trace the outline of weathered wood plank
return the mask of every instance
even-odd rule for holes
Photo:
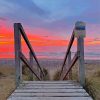
[[[68,69],[67,70],[67,71],[64,77],[63,78],[64,81],[71,70],[74,64],[75,64],[79,57],[78,54],[78,52],[76,52],[75,55],[71,61],[71,63]]]
[[[77,97],[75,96],[80,97],[89,97],[89,95],[85,92],[86,93],[82,92],[84,93],[79,93],[75,92],[77,93],[73,92],[75,93],[71,92],[73,93],[13,93],[12,96],[16,96],[19,97],[17,96],[22,97],[42,97],[40,96],[45,97],[53,97],[51,96],[55,97],[59,96],[64,97]]]
[[[56,84],[58,85],[54,84],[55,85],[51,84],[19,84],[21,85],[17,88],[75,88],[73,87],[77,88],[75,87],[80,88],[84,88],[78,84]]]
[[[67,51],[65,55],[64,61],[61,69],[60,76],[62,80],[61,74],[62,76],[63,69],[65,65],[68,55],[73,44],[75,38],[74,33],[74,31],[73,31],[70,41],[68,45],[68,47]]]
[[[71,63],[71,51],[69,51],[68,57],[68,61],[67,59],[68,62],[67,61],[68,64],[67,68],[68,67],[69,67]],[[72,80],[72,70],[71,69],[68,75],[70,80],[71,78]]]
[[[78,43],[77,41],[78,45],[77,46],[79,52],[80,50],[79,54],[80,58],[79,56],[79,80],[81,85],[84,86],[85,86],[85,69],[84,56],[84,38],[82,37],[80,37],[77,39]]]
[[[81,84],[35,84],[29,83],[31,84],[20,84],[19,88],[20,87],[66,87],[71,86],[69,87],[74,86],[81,87],[81,88],[83,87],[79,85]]]
[[[21,60],[25,63],[30,70],[36,77],[38,80],[42,80],[38,77],[40,76],[36,76],[38,75],[34,72],[30,63],[27,59],[22,52],[20,52],[20,56]]]
[[[15,49],[15,67],[16,71],[15,69],[16,73],[16,87],[20,85],[19,84],[22,80],[22,72],[21,61],[19,56],[20,56],[19,52],[20,52],[22,48],[21,47],[21,35],[19,31],[19,23],[16,24],[15,22],[14,27],[14,43],[15,47],[14,45]]]
[[[46,84],[48,83],[40,84],[35,84],[29,83],[27,84],[20,84],[20,86],[79,86],[83,87],[79,84],[73,84],[75,83],[67,84]]]
[[[42,89],[40,88],[47,89],[72,89],[83,88],[80,86],[43,86],[45,85],[37,86],[39,85],[36,86],[32,85],[34,86],[30,85],[32,86],[28,85],[26,86],[21,86],[16,89],[20,89],[18,88],[22,89],[20,88],[25,89],[25,88],[28,89],[36,89],[34,88],[38,89]]]
[[[43,71],[38,61],[34,51],[31,45],[25,32],[21,24],[22,23],[18,23],[19,29],[21,33],[21,34],[25,41],[27,45],[30,50],[30,51],[32,54],[37,64],[37,66],[41,71],[43,75],[44,75]],[[16,22],[16,24],[17,24],[17,23]]]
[[[12,97],[7,100],[93,100],[89,97],[62,97],[64,98],[60,97]]]
[[[85,92],[85,90],[83,89],[16,89],[15,92],[78,92],[76,91],[81,92]]]
[[[22,82],[26,84],[29,83],[35,84],[33,83],[40,84],[46,84],[44,83],[51,84],[61,84],[66,83],[64,84],[71,83],[69,84],[73,83],[77,83],[77,82],[73,80],[74,81],[70,80],[66,80],[68,81],[24,81]]]
[[[92,100],[83,88],[83,87],[78,84],[75,83],[77,82],[69,81],[45,81],[45,82],[43,81],[39,82],[41,81],[37,81],[33,82],[34,81],[27,82],[27,80],[25,84],[25,82],[21,84],[20,85],[12,94],[7,100],[52,100],[50,99],[55,100],[66,100],[64,99],[69,100]],[[37,82],[37,84],[35,83]]]

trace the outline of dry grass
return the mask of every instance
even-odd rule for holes
[[[100,63],[95,63],[91,62],[93,63],[87,63],[85,64],[86,76],[86,86],[85,87],[88,93],[92,96],[94,100],[100,100]],[[77,64],[76,64],[73,69],[73,79],[75,80],[79,80],[78,77],[78,68]]]
[[[14,84],[15,80],[15,69],[13,67],[7,66],[0,66],[0,100],[6,100],[6,99],[14,89],[15,87],[15,82]],[[96,93],[95,98],[95,100],[100,100],[100,63],[98,64],[92,64],[94,63],[90,64],[87,63],[85,64],[86,68],[86,74],[87,78],[91,84],[87,85],[90,86],[87,88],[92,88],[88,90],[92,90],[91,91]],[[53,78],[54,76],[57,77],[55,76],[59,77],[56,75],[57,76],[54,75],[59,73],[59,68],[54,68],[56,67],[52,68],[48,71],[50,72],[47,71],[46,73],[49,73],[50,77],[51,80],[55,79]],[[78,71],[77,63],[73,69],[73,79],[78,79],[77,76],[78,78],[78,74],[76,74]],[[94,90],[95,88],[96,92]],[[47,76],[49,77],[48,74]],[[58,73],[55,73],[56,72]],[[47,78],[46,79],[47,81]]]
[[[93,84],[94,84],[93,80],[91,80],[88,78],[86,78],[85,83],[85,88],[84,86],[85,89],[93,99],[94,100],[96,100],[96,96],[97,92],[96,89]]]
[[[53,78],[53,80],[60,80],[60,74],[61,70],[57,70],[54,75]]]
[[[15,84],[14,81],[15,83],[14,78],[15,80],[14,73],[15,72],[14,68],[6,66],[2,66],[1,68],[0,66],[0,73],[2,73],[1,77],[0,78],[0,100],[6,100],[7,98],[11,93],[14,89],[15,88]]]

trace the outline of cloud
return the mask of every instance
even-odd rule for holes
[[[94,41],[100,41],[100,38],[95,38]]]
[[[4,1],[0,1],[0,14],[5,17],[9,19],[11,21],[8,23],[13,22],[11,23],[15,22],[19,22],[33,26],[35,26],[36,23],[42,22],[41,18],[46,16],[47,12],[46,12],[40,8],[33,2],[30,0],[27,1],[23,0],[19,1],[21,0],[8,0],[10,1],[6,0],[2,0]]]
[[[3,21],[7,21],[7,19],[3,17],[0,17],[0,20]]]
[[[6,51],[4,52],[8,52],[7,50],[8,47],[10,52],[11,45],[12,47],[13,45],[13,39],[11,40],[8,39],[12,38],[13,38],[13,24],[14,22],[18,22],[22,23],[23,27],[24,27],[25,31],[28,35],[29,39],[32,44],[32,45],[37,52],[48,52],[52,54],[53,55],[57,55],[62,56],[60,55],[59,55],[60,51],[63,57],[64,52],[66,51],[68,43],[68,41],[72,33],[75,22],[79,20],[86,22],[86,38],[85,40],[86,52],[99,52],[100,43],[100,39],[98,38],[100,35],[100,5],[100,0],[82,0],[84,1],[76,0],[0,0],[0,41],[1,39],[0,43],[3,49],[1,49]],[[2,45],[5,44],[5,47]],[[47,55],[48,53],[44,54]],[[72,49],[75,50],[75,49],[76,48]]]

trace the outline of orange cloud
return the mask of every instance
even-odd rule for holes
[[[86,46],[91,45],[95,45],[93,46],[97,45],[100,45],[100,41],[97,41],[93,38],[86,38],[85,41],[85,45],[88,45]]]
[[[58,48],[66,47],[66,50],[69,42],[69,40],[65,40],[61,38],[63,37],[51,35],[50,37],[50,32],[44,29],[35,29],[37,30],[33,31],[33,34],[29,32],[25,32],[30,34],[27,34],[29,40],[34,48],[38,50],[35,50],[36,51],[42,52],[45,51],[45,50],[41,50],[44,49],[43,47],[47,46],[48,47],[53,47],[51,48],[60,47]],[[14,57],[14,36],[13,29],[9,29],[6,27],[2,26],[0,29],[0,58],[5,58],[9,57],[7,58],[11,57],[10,58]],[[86,46],[91,45],[100,45],[100,41],[95,41],[94,38],[87,38],[89,37],[85,38],[85,44]],[[24,52],[27,52],[28,50],[28,48],[27,48],[25,43],[23,39],[22,40],[22,48]],[[74,46],[76,46],[77,42],[76,40],[74,43]],[[12,53],[12,55],[7,54],[6,53]],[[51,50],[47,49],[49,50],[46,50],[47,51],[49,52]],[[40,36],[39,34],[38,36],[39,32],[41,32]],[[41,47],[41,49],[40,48],[39,50],[37,49]],[[4,53],[5,52],[5,55]]]

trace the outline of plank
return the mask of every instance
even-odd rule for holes
[[[20,85],[57,85],[55,86],[64,85],[78,85],[82,86],[78,83],[20,83]]]
[[[30,84],[29,83],[35,84],[33,83],[38,84],[46,84],[44,83],[51,84],[56,84],[67,83],[65,84],[70,83],[77,83],[77,82],[73,80],[74,81],[70,80],[66,80],[68,81],[23,81],[22,83],[28,84],[26,83]]]
[[[22,86],[24,87],[19,87],[16,89],[78,89],[78,88],[82,89],[82,87],[78,86],[68,86],[60,87],[54,86],[56,87],[52,86],[48,86],[50,87],[44,86]]]
[[[92,100],[92,98],[88,97],[62,97],[64,98],[60,97],[12,97],[7,100]]]
[[[72,93],[74,92],[70,93],[13,93],[12,96],[16,96],[19,97],[17,96],[22,97],[59,97],[57,96],[66,97],[77,97],[75,96],[80,97],[89,97],[89,95],[85,92],[81,93],[81,92],[76,93],[78,92],[74,93],[76,92]]]
[[[85,92],[85,90],[83,89],[19,89],[15,90],[15,92]]]
[[[66,100],[64,99],[69,100],[92,100],[90,96],[88,94],[83,88],[82,86],[74,81],[44,81],[46,82],[42,81],[24,81],[24,82],[20,84],[20,86],[16,88],[16,89],[9,98],[9,99],[6,100]]]
[[[80,84],[76,83],[71,83],[67,84],[65,83],[61,84],[63,83],[55,84],[56,83],[52,84],[44,83],[40,84],[28,83],[27,84],[23,83],[25,84],[20,84],[20,86],[30,85],[35,86],[66,86],[73,85],[77,86],[75,85],[80,86],[82,86]]]

